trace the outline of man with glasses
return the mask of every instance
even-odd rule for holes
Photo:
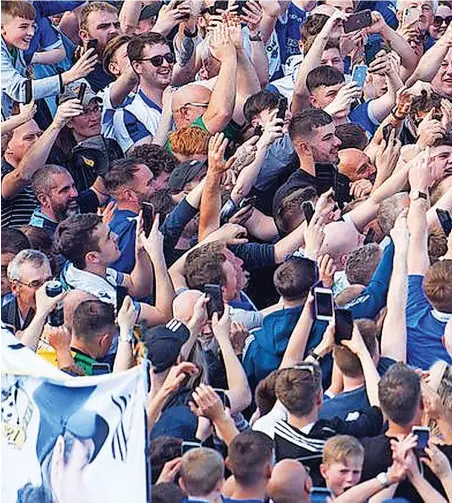
[[[127,45],[127,54],[133,69],[139,80],[139,88],[133,100],[128,102],[114,117],[114,124],[116,132],[116,139],[125,153],[137,143],[145,139],[150,143],[157,132],[162,115],[163,99],[163,93],[172,81],[175,56],[170,50],[166,37],[158,33],[151,33],[134,37]]]
[[[52,278],[52,274],[50,264],[48,258],[42,252],[35,250],[23,250],[17,254],[9,264],[7,270],[8,278],[14,298],[2,307],[2,322],[10,326],[15,332],[23,330],[29,326],[35,316],[36,310],[36,291]]]

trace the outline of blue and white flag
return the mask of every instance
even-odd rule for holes
[[[146,393],[142,369],[138,367],[122,373],[95,377],[70,377],[55,369],[2,330],[2,369],[8,373],[2,373],[2,503],[26,502],[41,503],[62,502],[67,503],[122,502],[127,501],[146,502],[147,494],[145,424],[145,405]]]

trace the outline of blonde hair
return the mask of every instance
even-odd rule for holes
[[[183,481],[189,496],[195,496],[200,497],[207,496],[215,490],[216,486],[224,477],[224,461],[220,454],[215,450],[208,448],[196,448],[185,453],[181,460],[180,475]]]
[[[360,458],[363,462],[364,458],[364,449],[360,442],[354,437],[347,435],[338,435],[331,438],[325,443],[323,453],[323,463],[329,465],[336,463],[341,463],[346,464],[348,459],[353,458]]]
[[[114,14],[118,14],[118,10],[113,6],[105,2],[90,2],[83,7],[80,14],[79,26],[80,30],[88,31],[88,19],[89,15],[93,12],[105,11]]]

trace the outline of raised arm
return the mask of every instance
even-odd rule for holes
[[[209,48],[212,54],[221,64],[220,71],[206,111],[202,117],[205,125],[210,133],[214,134],[223,130],[231,120],[235,106],[237,91],[237,53],[231,40],[226,26],[220,25],[211,31],[209,37]]]
[[[113,372],[118,372],[132,368],[136,364],[133,353],[132,344],[134,337],[133,331],[136,323],[138,314],[132,300],[128,295],[126,297],[118,313],[118,321],[119,331],[118,348],[114,363]]]
[[[249,1],[244,8],[244,14],[241,18],[242,22],[246,22],[249,31],[251,47],[251,61],[255,69],[260,85],[263,89],[267,84],[269,79],[269,66],[265,46],[262,37],[261,26],[264,12],[262,7],[259,2]]]
[[[381,355],[387,357],[391,358],[397,361],[406,362],[406,354],[407,334],[405,316],[407,292],[407,261],[409,238],[406,216],[408,212],[404,211],[397,219],[394,227],[390,232],[395,248],[391,280],[389,286],[387,301],[387,312],[383,326],[381,340]]]
[[[32,177],[37,170],[44,166],[52,148],[60,132],[70,118],[80,115],[83,109],[79,101],[74,99],[66,102],[59,106],[53,122],[31,148],[27,152],[20,163],[18,167],[4,177],[2,181],[2,197],[5,199],[11,199],[19,193],[26,187],[30,185]]]

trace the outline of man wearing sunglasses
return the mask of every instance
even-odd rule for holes
[[[145,138],[151,142],[157,131],[162,116],[163,92],[172,82],[175,55],[171,52],[165,36],[152,32],[147,34],[134,37],[127,45],[127,55],[139,82],[138,90],[133,99],[127,103],[115,116],[114,123],[116,134],[116,138],[122,149],[125,152]]]

